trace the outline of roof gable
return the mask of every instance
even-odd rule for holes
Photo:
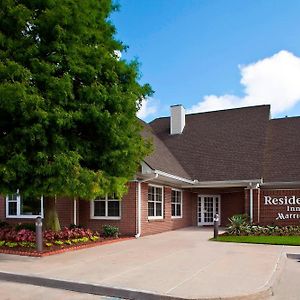
[[[183,133],[178,135],[170,135],[170,117],[156,119],[150,123],[154,133],[161,140],[192,179],[196,179],[200,181],[237,180],[255,179],[262,178],[263,172],[263,162],[267,128],[270,114],[270,105],[257,106],[204,113],[186,115],[186,124]]]
[[[264,168],[263,177],[264,175],[264,181],[271,182],[289,182],[300,181],[300,117],[292,117],[290,118],[274,119],[269,121],[267,140],[265,151]]]
[[[191,178],[171,152],[161,140],[156,136],[151,127],[147,124],[143,122],[143,127],[142,136],[151,140],[154,148],[152,153],[143,160],[153,169],[162,171],[174,175],[188,179]]]

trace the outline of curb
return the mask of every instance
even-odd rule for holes
[[[298,260],[300,260],[300,254],[292,253],[287,253],[287,258]]]
[[[62,280],[53,278],[47,278],[21,274],[4,272],[0,272],[0,280],[4,281],[13,282],[38,286],[67,290],[81,293],[85,293],[97,295],[127,299],[146,300],[247,300],[259,300],[268,299],[272,295],[272,291],[271,287],[268,287],[255,293],[244,295],[229,297],[217,297],[209,298],[211,297],[199,298],[187,298],[161,294],[141,290],[127,289],[110,286],[106,286],[82,282],[78,282],[66,280]]]
[[[268,286],[271,291],[271,295],[273,296],[274,295],[273,288],[279,281],[282,273],[286,264],[287,260],[287,255],[285,251],[285,246],[282,246],[281,252],[278,258],[277,262],[275,266],[272,274],[269,280],[265,285],[267,288]]]

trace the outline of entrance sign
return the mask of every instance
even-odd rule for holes
[[[264,196],[264,205],[267,206],[283,206],[285,210],[286,211],[283,211],[277,212],[277,215],[276,220],[300,219],[300,197],[296,197],[295,195],[291,196],[277,197],[268,196]]]

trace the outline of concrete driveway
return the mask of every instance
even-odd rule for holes
[[[297,251],[297,247],[289,247],[266,245],[242,244],[214,242],[208,240],[212,235],[212,229],[189,228],[178,230],[107,245],[41,258],[34,258],[0,254],[0,279],[18,280],[24,283],[21,279],[16,279],[11,275],[4,273],[11,273],[31,276],[26,279],[25,283],[32,283],[46,286],[55,287],[125,298],[148,299],[178,298],[191,299],[218,298],[227,298],[238,296],[247,298],[251,295],[262,299],[270,294],[270,287],[282,268],[286,251],[292,253]]]

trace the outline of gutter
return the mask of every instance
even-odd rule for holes
[[[235,187],[248,187],[250,183],[251,184],[262,184],[262,179],[254,179],[252,180],[237,180],[217,181],[209,181],[195,182],[193,186],[182,186],[182,188],[216,188]]]
[[[158,170],[154,170],[154,173],[160,176],[165,177],[176,180],[190,184],[194,185],[194,184],[198,182],[197,180],[191,180],[178,176],[174,175]]]
[[[135,236],[135,238],[139,238],[141,234],[141,183],[145,182],[158,178],[158,174],[154,174],[154,176],[143,180],[137,180],[137,233]]]
[[[269,182],[261,184],[261,187],[264,188],[264,187],[267,188],[276,187],[274,188],[278,187],[283,188],[283,187],[290,188],[299,188],[300,186],[300,181],[296,181],[292,182]]]

